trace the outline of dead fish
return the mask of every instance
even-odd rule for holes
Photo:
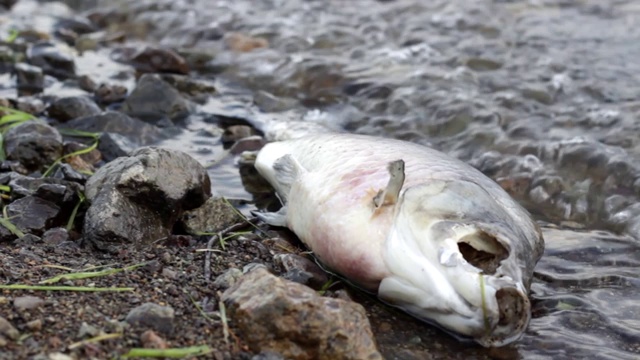
[[[519,339],[527,327],[531,315],[528,294],[534,268],[545,247],[540,230],[529,214],[496,183],[471,166],[430,148],[403,141],[348,134],[321,134],[267,144],[257,155],[255,168],[273,186],[284,205],[278,213],[261,213],[260,217],[269,224],[288,227],[306,244],[322,264],[356,285],[377,294],[382,301],[397,307],[422,320],[436,324],[450,332],[472,338],[483,346],[501,346]]]

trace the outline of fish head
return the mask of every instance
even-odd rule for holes
[[[502,346],[519,339],[528,325],[531,305],[527,295],[533,268],[540,255],[536,244],[543,239],[536,232],[537,227],[525,211],[498,188],[487,189],[471,181],[457,180],[433,180],[426,183],[412,186],[403,190],[394,211],[394,221],[383,250],[383,258],[390,274],[379,284],[378,295],[383,301],[401,308],[419,319],[436,324],[448,332],[469,337],[484,346]]]

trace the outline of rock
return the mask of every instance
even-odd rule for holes
[[[168,72],[166,73],[188,74],[190,70],[188,65],[184,58],[170,49],[148,46],[141,48],[123,48],[115,50],[112,54],[112,58],[117,61],[131,65],[139,72],[145,73]]]
[[[141,335],[140,340],[144,348],[159,349],[165,349],[169,347],[166,341],[152,330],[147,330]]]
[[[26,295],[26,296],[16,297],[13,302],[14,308],[19,312],[36,309],[44,305],[45,301],[39,297]]]
[[[143,116],[147,119],[160,119],[164,117],[174,120],[186,117],[193,109],[193,105],[188,101],[174,88],[155,74],[146,74],[141,77],[132,93],[128,96],[123,105],[123,111],[133,116],[139,117]]]
[[[61,122],[65,122],[73,119],[100,114],[103,111],[90,99],[83,96],[74,96],[72,97],[66,97],[58,99],[49,106],[48,111],[49,116]]]
[[[75,65],[73,57],[71,55],[64,53],[55,44],[43,42],[35,44],[27,51],[27,58],[29,63],[39,67],[47,74],[62,80],[75,77]]]
[[[15,71],[17,80],[17,88],[18,96],[27,96],[37,94],[43,92],[44,88],[44,74],[41,68],[24,63],[19,63],[15,65]]]
[[[196,235],[204,233],[214,233],[243,220],[231,207],[223,198],[210,198],[201,206],[192,210],[186,211],[181,218],[180,222],[184,229],[189,234]]]
[[[195,79],[188,76],[179,75],[173,74],[160,74],[161,79],[169,84],[182,93],[191,96],[207,95],[211,95],[215,93],[216,89],[214,85],[208,81]]]
[[[34,121],[27,121],[8,130],[4,136],[4,147],[8,159],[18,161],[30,171],[42,170],[61,157],[63,148],[62,137],[56,129],[43,122],[32,120]]]
[[[222,135],[222,139],[221,139],[223,143],[231,143],[236,142],[242,139],[253,136],[257,134],[256,130],[252,127],[244,125],[233,125],[226,128],[225,129]]]
[[[17,0],[1,0],[0,2],[0,6],[2,6],[6,9],[9,10],[19,1]]]
[[[20,111],[33,115],[38,115],[43,113],[46,108],[45,103],[41,99],[31,96],[25,96],[15,100],[15,108]]]
[[[153,303],[145,303],[131,310],[126,317],[125,321],[133,326],[137,326],[151,329],[158,332],[169,335],[173,331],[174,325],[174,309],[168,306],[163,306]]]
[[[534,100],[542,104],[549,105],[553,104],[555,100],[555,95],[552,90],[543,86],[539,86],[531,85],[522,89],[521,93],[523,97],[529,99]]]
[[[20,333],[19,332],[8,320],[3,317],[0,316],[0,335],[1,335],[15,341],[16,340],[20,337]]]
[[[81,326],[80,327],[76,336],[76,338],[81,339],[85,338],[98,336],[100,334],[100,330],[96,327],[85,322],[82,322]]]
[[[25,324],[25,327],[31,331],[36,332],[40,331],[41,330],[43,325],[43,321],[40,319],[36,319],[31,321],[30,321]]]
[[[251,360],[284,360],[286,359],[279,354],[272,352],[266,351],[268,352],[263,352],[252,357]]]
[[[87,92],[92,93],[98,88],[98,86],[94,80],[88,75],[82,75],[78,77],[78,86],[83,90]]]
[[[212,285],[216,289],[225,290],[232,286],[242,277],[243,273],[240,269],[234,268],[229,268],[215,279]]]
[[[228,33],[224,39],[226,46],[231,50],[237,52],[250,52],[257,49],[269,47],[268,41],[264,38],[248,36],[240,33]]]
[[[185,153],[174,150],[148,147],[137,150],[128,157],[121,157],[100,168],[89,180],[86,184],[85,196],[91,204],[85,215],[84,230],[84,239],[95,246],[106,250],[108,244],[116,245],[124,243],[140,245],[168,236],[183,212],[201,206],[211,195],[211,186],[207,172],[197,161]]]
[[[54,245],[58,245],[65,242],[70,240],[68,231],[62,227],[59,227],[46,230],[42,236],[42,239],[45,244]]]
[[[61,208],[54,203],[45,200],[34,196],[27,196],[14,201],[7,206],[7,214],[15,226],[24,232],[36,234],[42,234],[48,228],[63,225],[65,220],[61,215]]]
[[[91,132],[100,132],[102,134],[99,140],[98,149],[106,162],[111,161],[119,157],[128,155],[132,151],[140,147],[155,143],[170,136],[169,132],[163,132],[158,128],[137,119],[134,119],[122,113],[109,111],[97,115],[75,119],[70,121],[65,124],[67,128]]]
[[[493,59],[481,57],[473,57],[466,60],[466,65],[471,69],[477,71],[489,71],[496,70],[500,69],[503,65],[501,61]]]
[[[261,136],[254,136],[248,137],[238,140],[240,141],[235,142],[229,151],[232,155],[237,155],[241,154],[246,151],[257,151],[261,149],[267,143],[265,139]]]
[[[256,353],[271,351],[281,354],[284,358],[300,360],[305,359],[383,359],[376,348],[375,341],[364,308],[357,303],[322,297],[308,287],[279,278],[269,273],[266,269],[258,267],[241,278],[239,282],[224,292],[222,297],[227,309],[228,316],[234,323],[252,351]]]
[[[275,263],[282,267],[285,271],[282,277],[300,284],[308,286],[316,290],[320,290],[329,280],[328,275],[314,262],[302,256],[294,254],[277,254],[274,258]]]
[[[105,104],[111,104],[117,102],[123,101],[126,97],[128,90],[125,86],[114,84],[110,84],[102,83],[93,90],[95,98],[98,103]]]
[[[46,178],[35,178],[21,175],[17,173],[10,173],[5,175],[6,179],[0,179],[0,182],[4,182],[10,186],[12,190],[12,199],[39,194],[38,196],[43,196],[47,199],[54,199],[54,201],[61,201],[63,206],[74,204],[77,199],[76,194],[81,191],[83,191],[81,186],[73,182],[50,177]],[[64,191],[57,186],[65,187]],[[59,185],[54,187],[44,185]]]

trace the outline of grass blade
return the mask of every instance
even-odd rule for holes
[[[135,290],[135,288],[129,287],[125,288],[117,287],[102,288],[98,287],[90,287],[68,286],[57,286],[35,285],[14,284],[12,285],[0,285],[0,289],[9,290],[21,290],[44,291],[61,291],[84,292],[126,292]]]
[[[156,358],[180,358],[203,355],[211,353],[212,351],[208,346],[205,345],[201,346],[197,346],[181,348],[159,349],[134,348],[122,356],[124,358],[147,357]]]
[[[64,274],[58,275],[54,277],[40,281],[39,284],[50,284],[58,282],[64,279],[69,280],[75,280],[107,276],[116,274],[121,272],[133,270],[145,265],[147,263],[141,263],[118,269],[107,269],[99,271],[91,272],[75,272]]]

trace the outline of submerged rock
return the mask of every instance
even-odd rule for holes
[[[84,239],[99,249],[110,250],[110,246],[117,246],[124,243],[138,245],[146,244],[169,235],[175,224],[185,210],[189,210],[201,206],[211,195],[211,185],[206,170],[194,159],[185,153],[178,151],[159,148],[147,147],[136,151],[129,157],[120,157],[101,168],[87,181],[85,194],[87,199],[91,204],[85,216],[84,229]]]
[[[43,122],[37,121],[27,121],[8,130],[4,137],[4,145],[7,159],[19,161],[22,165],[30,171],[42,170],[62,156],[63,146],[62,137],[56,129]]]
[[[276,277],[263,268],[258,267],[245,275],[233,286],[224,292],[222,298],[227,308],[229,317],[236,325],[252,351],[256,353],[272,351],[282,354],[283,358],[300,360],[307,359],[383,359],[377,350],[370,325],[363,307],[356,303],[342,300],[323,297],[308,287]]]

